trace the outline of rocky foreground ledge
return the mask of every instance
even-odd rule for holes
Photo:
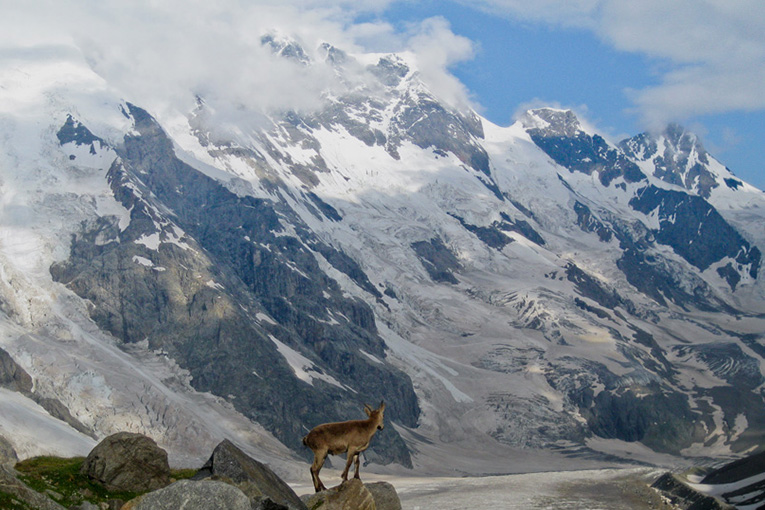
[[[248,456],[227,439],[221,442],[204,465],[197,471],[174,472],[169,469],[167,453],[148,437],[138,434],[123,432],[105,438],[90,453],[84,461],[63,459],[58,472],[35,470],[35,460],[19,463],[16,454],[7,442],[0,436],[0,508],[14,510],[158,510],[288,510],[401,510],[401,503],[393,485],[386,483],[363,484],[360,480],[351,480],[329,490],[300,497],[266,465]],[[73,473],[71,466],[80,466]]]

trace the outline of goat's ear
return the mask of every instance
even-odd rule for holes
[[[364,409],[365,413],[369,416],[371,416],[373,410],[371,406],[369,404],[365,404]]]
[[[381,411],[384,411],[385,407],[385,402],[383,401],[382,400],[378,409]]]

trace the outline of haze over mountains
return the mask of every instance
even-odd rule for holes
[[[367,452],[367,460],[439,473],[517,472],[517,458],[534,457],[536,466],[569,466],[619,460],[664,463],[741,454],[760,448],[765,420],[762,391],[765,319],[761,247],[765,245],[765,197],[718,162],[696,136],[676,124],[614,144],[584,125],[572,111],[550,108],[529,111],[510,127],[497,127],[463,104],[448,102],[428,88],[410,54],[350,54],[328,43],[306,48],[290,37],[268,33],[259,40],[275,67],[329,77],[319,104],[309,108],[223,110],[199,92],[193,110],[151,109],[122,96],[77,55],[17,60],[2,69],[0,111],[0,347],[9,354],[0,400],[0,429],[22,454],[86,452],[95,438],[125,429],[152,435],[178,461],[201,458],[225,436],[271,459],[305,455],[299,439],[317,423],[359,417],[364,403],[386,402],[387,426]]]

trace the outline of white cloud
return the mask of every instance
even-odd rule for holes
[[[659,84],[645,89],[629,91],[637,114],[650,124],[655,125],[671,120],[680,120],[701,114],[765,109],[765,98],[760,85],[765,82],[765,8],[761,0],[542,0],[535,2],[519,0],[479,0],[462,3],[511,18],[590,30],[606,43],[619,50],[645,55],[659,62]]]
[[[308,67],[273,57],[260,43],[260,37],[276,26],[299,39],[310,53],[322,40],[349,51],[389,52],[407,50],[415,52],[422,77],[442,99],[454,104],[470,104],[469,92],[450,72],[451,67],[474,56],[475,44],[452,31],[447,21],[437,16],[399,30],[374,16],[395,7],[396,0],[221,0],[214,2],[195,0],[134,1],[98,0],[17,2],[12,0],[0,0],[0,59],[10,55],[51,59],[76,49],[94,69],[124,97],[161,115],[160,108],[191,109],[195,94],[203,95],[220,115],[241,115],[242,111],[270,108],[312,109],[318,105],[323,91],[340,86],[331,70],[321,65]],[[708,113],[765,109],[765,95],[760,91],[765,78],[765,11],[760,0],[643,0],[634,3],[621,0],[463,0],[467,5],[516,19],[591,31],[615,49],[649,56],[657,63],[658,85],[628,92],[637,115],[652,126]],[[362,13],[367,21],[357,22]]]
[[[453,33],[444,19],[429,19],[400,32],[391,25],[374,19],[394,0],[221,0],[214,2],[198,0],[132,0],[97,0],[17,2],[13,0],[0,0],[3,15],[0,21],[0,64],[11,55],[15,58],[45,58],[46,52],[84,61],[124,98],[162,117],[163,113],[188,112],[194,107],[197,95],[202,96],[217,116],[237,122],[254,111],[278,109],[310,110],[319,106],[323,93],[345,86],[329,66],[320,64],[309,66],[275,56],[261,44],[261,37],[275,29],[298,40],[306,52],[313,53],[321,42],[326,41],[348,52],[388,52],[408,50],[416,53],[423,78],[432,84],[436,93],[452,103],[466,103],[468,95],[462,84],[448,72],[449,66],[472,56],[473,47],[470,41]],[[373,21],[356,22],[360,14]]]
[[[433,93],[443,100],[453,105],[469,104],[469,93],[463,84],[447,70],[459,62],[473,58],[475,49],[473,42],[464,37],[454,34],[446,20],[439,17],[433,17],[425,20],[415,28],[415,31],[408,42],[408,47],[417,57],[417,66],[424,80],[429,86]]]

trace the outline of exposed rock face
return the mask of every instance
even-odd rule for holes
[[[703,484],[727,484],[736,482],[756,476],[765,473],[765,452],[761,452],[729,463],[707,474],[702,481]]]
[[[756,278],[762,255],[757,247],[753,247],[732,227],[721,216],[709,203],[700,197],[670,190],[664,190],[651,185],[640,190],[629,203],[635,210],[648,214],[654,211],[659,221],[659,228],[653,232],[657,242],[671,247],[677,254],[702,271],[706,270],[710,265],[727,257],[735,260],[739,267],[745,267],[751,278]]]
[[[432,279],[437,282],[446,283],[457,284],[459,280],[452,274],[460,269],[460,264],[458,260],[440,238],[436,237],[427,241],[421,241],[412,243],[411,247],[418,255],[424,267]]]
[[[140,434],[124,432],[119,432],[102,440],[89,454],[81,469],[82,473],[112,490],[119,491],[141,492],[154,490],[167,486],[170,482],[170,470],[166,451],[159,447],[152,439]]]
[[[683,510],[733,510],[736,508],[722,502],[711,496],[700,493],[683,482],[674,475],[670,473],[666,473],[653,483],[652,487],[658,490],[677,508]]]
[[[176,510],[180,509],[189,510],[249,510],[253,508],[249,499],[242,491],[231,485],[223,482],[210,480],[200,481],[182,480],[162,489],[151,492],[127,503],[123,506],[121,510]]]
[[[670,124],[661,134],[642,133],[619,143],[619,147],[632,158],[638,161],[653,161],[655,168],[653,175],[669,183],[677,185],[696,192],[704,198],[709,198],[713,189],[719,186],[713,174],[710,170],[710,156],[701,143],[697,136],[685,130],[677,124]],[[733,178],[727,185],[734,189],[741,183]]]
[[[261,423],[285,444],[299,451],[303,427],[341,419],[355,410],[354,401],[387,399],[393,402],[391,415],[410,427],[416,425],[419,409],[410,378],[385,361],[386,353],[371,308],[364,301],[346,296],[335,281],[320,267],[319,258],[375,296],[380,296],[356,262],[318,239],[290,209],[270,200],[238,195],[176,158],[171,141],[147,112],[129,105],[137,129],[125,138],[125,145],[108,174],[115,195],[131,213],[130,225],[121,232],[114,218],[105,217],[87,226],[72,239],[70,259],[51,268],[54,279],[68,285],[78,295],[99,304],[91,310],[94,321],[127,344],[147,340],[151,349],[163,349],[191,373],[194,388],[230,398],[239,411]],[[369,451],[380,462],[396,461],[410,466],[409,452],[397,432],[382,435],[377,453]],[[372,361],[362,350],[384,363]]]
[[[210,458],[194,477],[195,480],[213,477],[230,480],[246,493],[252,499],[260,499],[266,505],[265,499],[293,510],[305,510],[305,506],[295,492],[267,466],[248,456],[228,440],[224,440],[214,450]]]
[[[550,109],[533,110],[529,115],[537,118],[527,120],[529,127],[528,132],[535,143],[551,157],[554,161],[572,172],[581,172],[590,175],[598,171],[600,183],[608,187],[618,176],[628,183],[642,181],[646,177],[636,164],[630,160],[621,152],[612,147],[599,135],[591,135],[585,132],[573,112]]]
[[[33,386],[32,378],[24,369],[19,366],[5,350],[0,349],[0,387],[4,387],[15,391],[27,394],[31,393]]]
[[[16,452],[11,443],[4,437],[0,435],[0,466],[6,466],[4,465],[13,466],[18,461],[18,457]]]
[[[724,465],[708,473],[701,481],[702,490],[708,491],[717,495],[726,502],[739,508],[762,508],[762,503],[765,498],[765,482],[761,481],[765,471],[765,452],[760,452],[739,459]]]

